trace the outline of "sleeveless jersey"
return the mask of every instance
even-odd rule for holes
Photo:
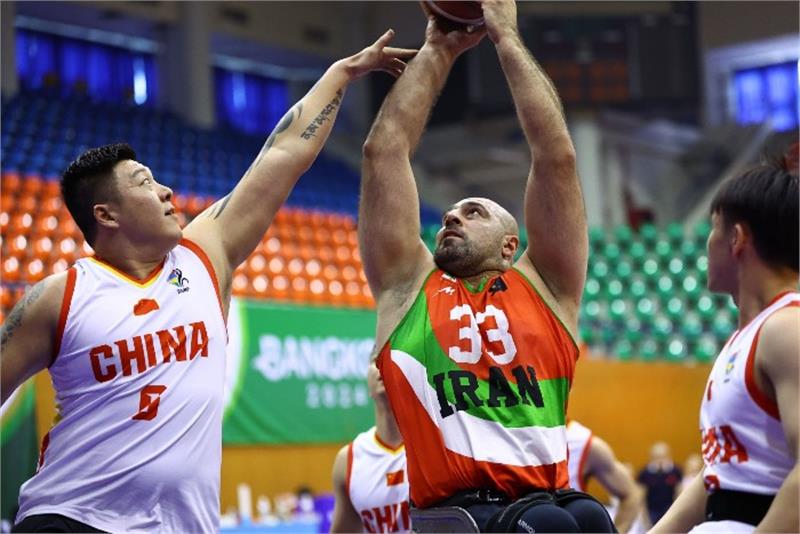
[[[579,350],[567,331],[522,273],[512,268],[473,292],[460,280],[436,269],[430,274],[415,301],[380,352],[378,362],[391,405],[406,444],[412,502],[425,508],[459,491],[484,488],[503,492],[513,499],[538,488],[552,490],[568,486],[565,409]]]
[[[226,331],[217,281],[207,256],[196,244],[183,239],[146,280],[136,281],[95,258],[80,259],[69,271],[55,346],[55,361],[49,366],[58,408],[56,423],[43,440],[37,473],[21,487],[18,521],[33,514],[57,513],[109,532],[211,532],[219,530],[219,493],[221,458],[221,426],[225,364]]]
[[[705,484],[708,491],[722,489],[775,495],[795,463],[782,428],[776,403],[767,398],[754,381],[755,354],[761,328],[770,315],[785,307],[800,306],[800,293],[790,292],[779,296],[749,323],[734,333],[718,355],[708,380],[700,411],[700,423],[702,435],[702,452],[705,464]],[[795,331],[786,335],[796,335]]]
[[[404,446],[393,449],[382,442],[374,427],[358,435],[349,446],[346,482],[348,495],[354,508],[361,518],[364,532],[376,533],[399,532],[410,532],[409,497],[409,488],[406,473],[406,454]]]
[[[568,455],[569,484],[571,488],[586,492],[586,479],[583,474],[583,472],[593,436],[592,431],[588,428],[574,420],[569,420],[566,428]]]

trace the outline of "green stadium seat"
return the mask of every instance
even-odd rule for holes
[[[685,308],[684,304],[683,299],[677,296],[673,296],[667,301],[665,309],[666,315],[674,322],[680,322],[685,312]]]
[[[708,269],[708,259],[704,252],[703,254],[698,255],[694,263],[696,268],[699,273],[706,274]]]
[[[659,297],[662,302],[666,302],[673,295],[674,291],[674,283],[671,277],[665,274],[661,274],[663,275],[659,276],[656,285],[656,291]]]
[[[580,340],[590,346],[594,344],[596,341],[597,336],[592,328],[588,326],[581,326],[579,334],[580,336]]]
[[[659,239],[654,246],[655,254],[659,261],[662,265],[666,265],[668,262],[674,255],[672,245],[670,242],[664,239]]]
[[[601,246],[604,242],[606,238],[606,234],[604,229],[599,226],[594,226],[589,228],[588,233],[590,247],[594,250],[599,250]]]
[[[615,344],[613,348],[613,352],[619,359],[627,361],[632,359],[634,355],[634,346],[629,340],[623,339]]]
[[[601,259],[597,259],[591,267],[591,272],[592,276],[602,281],[608,276],[609,272],[609,268],[608,264],[605,260]]]
[[[623,256],[621,259],[619,259],[614,270],[615,274],[621,281],[628,282],[630,278],[633,273],[633,266],[627,258]]]
[[[598,301],[587,302],[583,309],[583,311],[587,320],[594,321],[600,321],[605,319],[607,315],[605,303],[601,303]]]
[[[697,246],[697,244],[692,241],[686,240],[680,246],[680,252],[684,262],[688,265],[693,264],[703,249]]]
[[[635,317],[629,317],[625,324],[625,331],[624,335],[626,339],[634,345],[638,345],[643,339],[642,322]]]
[[[640,241],[633,241],[628,249],[628,254],[631,259],[635,264],[640,265],[642,264],[647,256],[647,250],[644,244]]]
[[[641,270],[644,275],[646,280],[651,284],[655,285],[659,272],[659,267],[658,263],[655,259],[651,258],[647,258],[642,265],[642,269]]]
[[[621,281],[616,279],[612,279],[608,281],[607,288],[607,294],[610,299],[615,299],[621,297],[624,291],[624,287]]]
[[[620,224],[615,227],[614,231],[614,235],[616,242],[620,244],[621,247],[625,248],[633,241],[634,235],[633,231],[629,225],[625,224]]]
[[[688,301],[694,304],[697,302],[703,290],[702,286],[697,275],[693,273],[689,273],[682,279],[681,286]]]
[[[642,276],[637,274],[633,276],[629,282],[629,294],[637,300],[646,295],[647,293],[647,286]]]
[[[736,326],[731,316],[727,310],[722,310],[718,309],[715,317],[712,322],[711,329],[717,340],[719,343],[726,342],[736,328]]]
[[[657,314],[653,323],[653,336],[655,340],[664,343],[673,331],[673,324],[665,315]]]
[[[618,244],[613,242],[610,242],[605,244],[603,248],[603,254],[608,261],[613,264],[619,260],[621,254],[621,250]]]
[[[680,324],[680,331],[689,343],[697,343],[703,333],[703,325],[698,314],[695,312],[688,312],[685,316]]]
[[[668,240],[672,243],[677,245],[684,241],[684,228],[682,224],[678,223],[670,223],[666,228],[665,232]]]
[[[707,219],[696,224],[693,230],[694,238],[695,242],[702,246],[705,246],[705,243],[711,231],[711,224]]]
[[[639,356],[642,360],[647,361],[654,361],[659,357],[660,353],[660,348],[658,343],[654,339],[650,338],[645,340],[640,346],[639,351]]]
[[[696,360],[703,363],[708,363],[713,361],[717,355],[719,350],[719,345],[713,335],[707,334],[702,336],[696,345],[694,355]]]
[[[682,278],[684,270],[684,264],[683,260],[677,257],[673,257],[673,258],[669,260],[667,267],[668,272],[672,275],[673,279]]]
[[[588,277],[586,281],[584,289],[584,300],[587,301],[596,300],[600,296],[601,290],[601,285],[598,280],[592,277]]]
[[[697,299],[696,308],[702,321],[709,322],[714,318],[717,309],[711,297],[707,294],[703,294]]]
[[[646,245],[655,243],[658,237],[658,231],[654,225],[647,223],[641,226],[639,230],[639,237]]]
[[[625,300],[621,298],[617,298],[612,300],[609,306],[609,316],[613,321],[618,322],[622,322],[627,316],[631,308],[630,303]]]
[[[648,324],[652,324],[656,316],[657,308],[655,302],[650,297],[643,297],[637,301],[635,313],[637,318],[643,323]]]
[[[666,352],[665,356],[668,361],[677,362],[685,361],[688,357],[688,348],[686,340],[680,336],[671,336],[666,345]]]

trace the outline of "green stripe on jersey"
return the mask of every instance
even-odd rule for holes
[[[538,381],[542,402],[540,407],[531,402],[531,395],[525,395],[527,404],[520,401],[521,395],[516,376],[509,373],[514,366],[506,366],[505,378],[513,394],[508,397],[496,394],[501,391],[496,382],[493,389],[490,380],[478,380],[474,394],[479,400],[480,405],[475,404],[472,395],[461,394],[458,399],[453,387],[455,381],[466,385],[469,381],[458,365],[447,355],[439,344],[432,326],[423,288],[406,315],[390,337],[390,348],[407,353],[426,367],[428,386],[442,393],[454,410],[459,400],[469,406],[464,410],[472,416],[498,423],[506,428],[519,428],[532,426],[547,427],[557,427],[565,424],[565,406],[569,389],[568,381],[566,377]],[[495,392],[495,406],[488,405],[492,388]],[[517,371],[532,380],[525,367],[521,366]]]

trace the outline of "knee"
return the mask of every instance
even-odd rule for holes
[[[518,518],[514,526],[516,532],[542,532],[565,533],[574,533],[581,532],[580,526],[574,517],[566,510],[561,508],[554,504],[541,504],[529,508]]]

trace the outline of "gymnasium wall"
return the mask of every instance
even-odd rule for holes
[[[650,444],[662,439],[671,445],[674,459],[681,464],[688,454],[699,451],[698,417],[700,400],[710,368],[706,365],[690,365],[653,362],[622,362],[588,357],[584,355],[579,363],[569,405],[569,415],[589,427],[610,444],[622,462],[631,462],[638,471],[647,461]],[[222,511],[236,504],[236,485],[245,481],[251,486],[254,496],[295,491],[300,485],[307,485],[316,493],[332,491],[330,474],[333,460],[342,443],[313,445],[224,447],[221,491]],[[53,393],[48,373],[44,372],[36,376],[37,402],[37,428],[40,441],[55,416]]]

